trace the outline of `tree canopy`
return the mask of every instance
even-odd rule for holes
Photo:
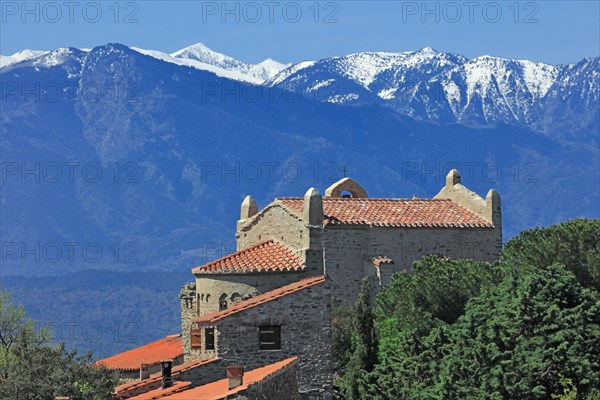
[[[12,304],[10,293],[0,290],[0,399],[13,400],[52,400],[57,396],[69,396],[73,400],[102,400],[110,398],[117,381],[116,375],[108,369],[92,365],[92,354],[78,355],[76,350],[67,351],[64,344],[52,345],[47,328],[36,329],[36,322],[29,318],[22,307]]]
[[[361,399],[574,399],[600,399],[600,294],[598,290],[598,264],[600,248],[600,220],[574,220],[559,225],[526,231],[507,243],[499,262],[493,265],[474,261],[426,257],[416,262],[411,271],[396,273],[390,284],[378,293],[373,315],[378,360],[371,370],[354,379],[361,386],[357,389]]]

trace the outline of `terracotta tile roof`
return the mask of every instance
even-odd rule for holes
[[[170,398],[170,395],[172,395],[186,391],[192,387],[192,382],[174,382],[173,386],[169,387],[165,389],[160,388],[152,390],[146,393],[141,394],[136,396],[130,397],[129,400],[150,400]],[[192,398],[187,398],[189,400]]]
[[[103,365],[111,369],[126,371],[138,370],[142,364],[154,365],[163,360],[171,359],[175,359],[182,356],[183,352],[181,334],[167,336],[164,338],[110,357],[98,361],[94,364]]]
[[[228,387],[228,379],[224,379],[168,396],[163,399],[167,400],[217,400],[224,399],[236,393],[246,389],[250,386],[259,382],[278,372],[295,364],[299,358],[293,357],[266,366],[249,371],[244,373],[242,385],[230,390]],[[134,400],[142,400],[136,398]]]
[[[403,227],[436,227],[465,228],[470,227],[493,228],[494,224],[450,200],[444,199],[394,199],[372,198],[339,198],[323,197],[323,209],[325,217],[324,224],[329,225],[361,225]],[[275,200],[301,216],[303,212],[303,198],[279,198]]]
[[[128,382],[116,387],[115,391],[118,396],[116,397],[122,397],[132,393],[140,394],[160,387],[162,380],[162,372],[153,373],[149,378],[142,381],[136,380]],[[194,360],[183,363],[173,367],[172,370],[172,378],[175,382],[179,380],[179,376],[182,372],[186,372],[200,366],[214,362],[218,360],[218,357],[205,360]]]
[[[369,258],[372,263],[376,266],[378,266],[381,264],[394,264],[394,261],[390,258],[386,256],[375,256]]]
[[[303,261],[291,250],[280,244],[272,240],[267,240],[251,246],[245,249],[214,261],[202,266],[192,269],[192,273],[242,273],[303,271],[305,268]]]
[[[320,275],[301,280],[251,298],[237,303],[222,311],[217,311],[202,315],[193,320],[198,323],[213,323],[233,314],[244,311],[248,309],[299,291],[318,284],[325,282],[326,278],[325,275]]]

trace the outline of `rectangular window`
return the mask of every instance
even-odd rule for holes
[[[201,330],[199,329],[191,329],[190,334],[191,349],[201,349],[202,340],[201,339]]]
[[[281,326],[260,326],[259,330],[260,350],[281,350]]]
[[[215,329],[213,328],[205,328],[205,350],[215,350]]]

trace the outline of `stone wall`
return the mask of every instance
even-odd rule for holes
[[[202,385],[222,379],[226,378],[226,367],[220,359],[215,360],[215,361],[199,365],[199,366],[183,371],[178,374],[178,380],[186,382],[191,382],[193,387]]]
[[[184,351],[184,360],[189,362],[190,344],[190,329],[193,319],[197,317],[196,286],[196,282],[190,282],[183,286],[180,292],[181,328],[182,335],[181,335],[183,351]]]
[[[330,390],[332,386],[333,363],[332,354],[330,288],[328,281],[315,285],[228,316],[216,323],[217,339],[217,354],[225,365],[243,365],[249,370],[267,365],[294,356],[299,357],[298,376],[300,392]],[[281,350],[260,350],[259,341],[259,327],[265,325],[281,325]]]
[[[211,312],[219,310],[219,301],[221,297],[226,298],[229,305],[250,297],[272,290],[293,282],[303,279],[306,275],[305,273],[293,271],[293,272],[234,274],[198,274],[196,277],[196,295],[199,300],[198,307],[198,316]]]
[[[426,255],[435,254],[457,259],[464,258],[493,262],[498,258],[502,245],[497,229],[451,228],[397,228],[336,226],[326,228],[323,235],[325,273],[332,279],[332,297],[341,300],[347,304],[353,304],[358,295],[363,277],[370,277],[372,282],[379,281],[376,268],[369,259],[374,256],[388,256],[395,263],[379,267],[384,271],[384,281],[388,280],[391,273],[410,270],[413,262]]]
[[[251,400],[299,400],[297,373],[297,361],[278,371],[261,381],[250,386],[245,390],[237,394],[235,398],[240,400],[244,399]]]
[[[275,203],[268,206],[256,215],[248,219],[242,221],[238,221],[236,236],[237,240],[237,252],[251,245],[270,239],[272,239],[281,243],[292,250],[299,250],[304,247],[306,232],[306,228],[300,217],[294,214],[285,208]]]
[[[214,355],[190,349],[190,331],[193,319],[201,315],[219,310],[219,302],[222,297],[226,298],[229,306],[243,300],[302,279],[307,275],[303,272],[296,272],[282,273],[277,273],[229,274],[198,274],[195,283],[185,285],[180,294],[182,322],[182,336],[184,353],[186,362],[192,359],[203,359]]]

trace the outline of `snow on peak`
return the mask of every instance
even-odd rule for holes
[[[48,51],[32,50],[26,49],[9,56],[0,55],[0,68],[9,65],[13,64],[38,57],[48,53]]]
[[[425,47],[420,50],[417,52],[424,53],[439,53],[436,50],[430,47]]]
[[[224,64],[242,64],[242,63],[229,56],[214,51],[201,43],[196,43],[196,44],[189,46],[170,54],[170,56],[177,58],[197,60],[211,65],[220,66]]]
[[[228,71],[240,74],[241,80],[245,80],[254,83],[261,83],[274,76],[282,70],[290,66],[278,62],[269,58],[258,64],[251,64],[240,61],[234,58],[221,53],[216,52],[201,43],[198,43],[175,52],[170,55],[172,58],[198,61],[202,63]]]
[[[275,86],[281,83],[289,77],[297,73],[302,70],[307,69],[315,65],[317,61],[303,61],[296,64],[291,65],[281,71],[271,78],[266,81],[265,85],[271,86]]]

